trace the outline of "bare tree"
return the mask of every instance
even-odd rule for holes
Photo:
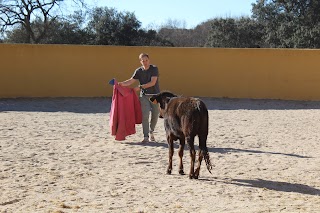
[[[160,28],[175,29],[185,29],[187,28],[186,24],[187,25],[185,20],[172,19],[168,18],[170,19],[167,19],[165,23],[160,26]]]
[[[61,13],[61,5],[64,0],[0,0],[0,21],[1,33],[5,32],[5,30],[14,28],[15,27],[24,28],[27,34],[25,43],[39,43],[45,36],[52,23],[54,23]],[[68,0],[75,3],[81,3],[81,5],[84,5],[84,0]],[[33,22],[42,22],[42,25],[33,26]]]

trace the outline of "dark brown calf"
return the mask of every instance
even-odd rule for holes
[[[169,164],[167,170],[167,174],[171,174],[172,170],[172,159],[174,150],[173,141],[180,139],[179,154],[180,159],[179,170],[179,174],[184,174],[182,160],[185,143],[186,140],[190,151],[191,163],[189,178],[198,179],[202,159],[204,158],[208,170],[211,174],[212,167],[206,143],[208,132],[208,111],[206,105],[200,99],[189,97],[178,97],[174,94],[170,92],[162,92],[156,95],[154,95],[149,99],[154,103],[159,103],[160,107],[160,117],[164,118],[164,123],[169,150]],[[196,135],[199,138],[198,165],[194,172],[194,167],[196,155],[194,145],[194,139]]]

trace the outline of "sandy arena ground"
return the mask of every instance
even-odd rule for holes
[[[178,172],[177,142],[175,148],[173,175],[165,175],[167,163],[168,151],[163,124],[163,120],[159,120],[156,135],[157,142],[141,143],[142,137],[141,125],[137,125],[137,134],[128,137],[126,141],[115,141],[110,134],[108,124],[111,98],[50,98],[48,99],[0,99],[0,212],[60,213],[65,212],[151,212],[242,212],[320,212],[320,102],[303,102],[293,101],[203,98],[209,109],[210,125],[208,144],[211,160],[214,166],[212,175],[208,172],[203,163],[199,180],[189,180],[188,175],[180,176]],[[189,153],[186,149],[184,159],[185,173],[189,170]]]

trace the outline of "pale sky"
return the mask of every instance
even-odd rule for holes
[[[106,6],[110,8],[115,8],[118,12],[122,12],[126,11],[134,13],[138,20],[142,23],[142,27],[147,28],[154,25],[157,26],[167,23],[169,19],[185,23],[185,28],[192,28],[201,23],[210,19],[218,17],[225,18],[234,18],[242,16],[251,16],[252,3],[256,3],[256,0],[179,0],[159,0],[155,1],[137,0],[85,0],[91,6],[97,6],[101,7]]]

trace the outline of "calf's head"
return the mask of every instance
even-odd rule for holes
[[[153,95],[154,96],[150,97],[150,101],[155,104],[159,104],[160,110],[159,118],[163,118],[166,110],[166,107],[168,103],[171,99],[172,98],[176,97],[178,96],[170,92],[166,91],[164,92],[160,92],[159,94]]]

